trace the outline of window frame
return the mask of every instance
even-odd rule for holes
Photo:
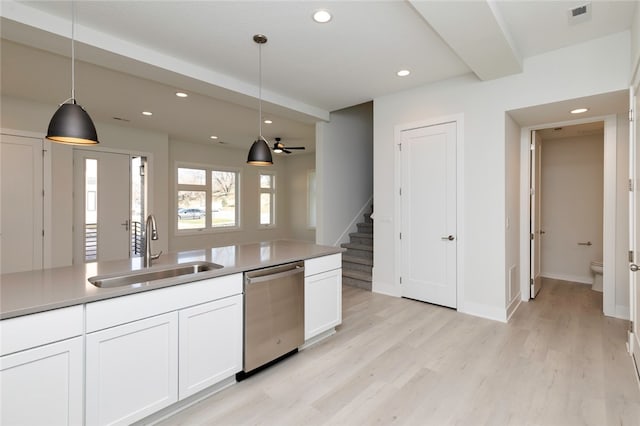
[[[277,175],[275,171],[259,171],[258,176],[258,203],[259,207],[258,212],[258,227],[262,229],[274,229],[277,225],[276,213],[277,211],[276,205],[277,193]],[[261,216],[262,214],[262,194],[271,194],[270,213],[271,222],[268,224],[263,224]],[[262,179],[262,175],[271,177],[271,188],[263,188],[261,184]]]
[[[237,231],[242,230],[241,217],[241,189],[242,169],[237,167],[228,167],[209,164],[182,162],[175,162],[174,171],[174,178],[173,211],[174,235],[178,236],[208,234],[212,234]],[[213,191],[212,171],[235,173],[235,225],[214,227],[212,224],[213,211],[212,207]],[[200,228],[180,229],[178,227],[179,222],[178,211],[178,195],[180,191],[201,191],[205,192],[205,204],[206,210],[204,227]],[[180,168],[196,169],[205,171],[205,185],[183,184],[179,184],[178,180]]]

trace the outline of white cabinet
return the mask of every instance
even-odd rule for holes
[[[179,399],[182,399],[223,380],[242,370],[243,343],[242,334],[243,305],[242,294],[184,309],[179,312]]]
[[[86,304],[86,421],[87,425],[130,424],[197,392],[232,376],[242,369],[242,274],[225,276]]]
[[[335,254],[305,261],[305,340],[307,341],[341,324],[342,316],[342,281],[341,254]]]
[[[83,414],[83,351],[82,336],[0,357],[0,408],[0,424],[5,425],[35,426],[46,425],[81,425]]]
[[[0,321],[0,339],[0,425],[80,425],[83,421],[83,327],[83,309],[78,306],[18,317]]]
[[[177,401],[178,316],[176,312],[164,314],[88,334],[86,338],[86,413],[88,425],[103,425],[128,424],[145,417]]]

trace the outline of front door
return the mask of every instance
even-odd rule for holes
[[[457,252],[456,227],[456,123],[452,122],[403,131],[401,135],[401,263],[400,270],[402,289],[402,296],[453,308],[457,307],[457,281],[456,272]]]
[[[127,259],[130,255],[131,193],[130,155],[87,150],[74,150],[74,264],[96,261]]]

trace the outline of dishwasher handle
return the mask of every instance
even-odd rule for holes
[[[276,279],[278,279],[297,274],[304,272],[304,266],[297,266],[293,269],[273,274],[264,275],[255,277],[246,276],[246,284],[250,285],[251,284],[255,284]]]

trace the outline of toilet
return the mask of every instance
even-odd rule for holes
[[[604,291],[603,290],[603,262],[595,260],[591,262],[590,267],[593,275],[593,279],[592,290],[600,292]]]

